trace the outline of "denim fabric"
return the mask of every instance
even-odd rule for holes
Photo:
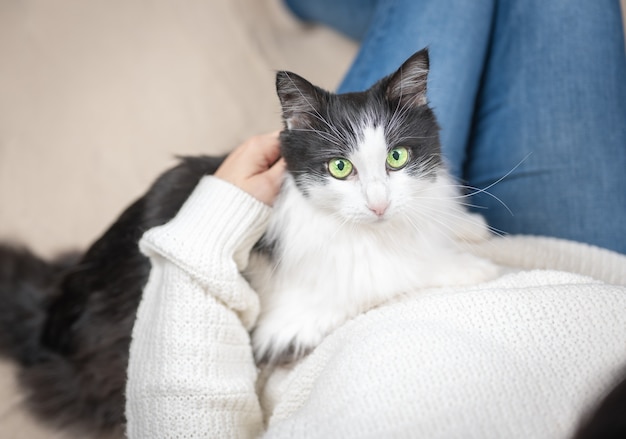
[[[619,2],[615,0],[374,0],[287,0],[288,5],[303,19],[327,24],[348,35],[362,40],[358,55],[340,87],[339,92],[362,90],[393,71],[412,53],[426,46],[430,47],[431,63],[428,96],[441,125],[442,147],[452,173],[471,187],[488,190],[476,192],[471,199],[492,226],[504,232],[552,236],[585,242],[626,253],[626,58]]]
[[[338,1],[328,0],[315,1],[297,0],[285,0],[285,3],[292,12],[303,21],[321,21],[326,25],[338,30],[352,39],[361,40],[364,36],[368,28],[373,17],[374,11],[378,0],[342,0]]]

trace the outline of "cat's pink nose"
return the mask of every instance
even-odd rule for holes
[[[389,201],[388,188],[384,181],[378,180],[374,180],[366,184],[365,189],[366,189],[365,193],[366,203],[367,207],[380,218],[384,215],[389,205]]]
[[[385,213],[388,208],[389,204],[388,202],[382,202],[380,203],[368,205],[368,208],[373,212],[379,217],[382,217]]]

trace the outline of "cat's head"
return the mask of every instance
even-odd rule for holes
[[[297,187],[312,204],[343,220],[360,223],[373,223],[394,217],[406,210],[417,192],[423,190],[423,186],[436,178],[436,174],[442,165],[440,153],[439,130],[434,114],[427,104],[426,89],[429,66],[428,51],[424,49],[411,56],[396,72],[382,79],[364,92],[340,94],[333,94],[313,85],[298,75],[285,71],[277,73],[277,90],[282,106],[282,112],[285,128],[281,135],[281,151]]]

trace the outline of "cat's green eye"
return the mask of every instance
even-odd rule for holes
[[[353,165],[349,160],[342,158],[335,158],[329,161],[328,166],[329,173],[334,177],[338,179],[344,179],[348,177],[352,173],[353,169]]]
[[[387,164],[390,169],[394,170],[398,170],[402,168],[407,164],[409,157],[409,150],[405,147],[396,147],[391,150],[388,154],[387,159]]]

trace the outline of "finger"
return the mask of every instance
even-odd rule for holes
[[[265,172],[273,166],[278,160],[280,156],[280,142],[278,137],[279,131],[267,134],[259,135],[250,138],[232,152],[225,160],[215,173],[214,175],[241,187],[245,185],[245,181],[257,175]],[[280,174],[279,168],[276,172],[277,179]]]
[[[280,159],[266,171],[255,176],[246,181],[245,185],[248,189],[251,195],[268,205],[272,206],[281,186],[286,165],[284,159]]]
[[[286,164],[285,160],[281,158],[265,173],[267,179],[271,194],[271,202],[268,204],[272,205],[275,198],[278,194],[282,185],[283,180],[286,168]]]
[[[261,138],[258,146],[257,147],[260,154],[262,154],[264,170],[267,169],[277,162],[280,156],[280,143],[278,133],[269,133],[271,134],[265,135]]]
[[[266,173],[268,178],[273,181],[277,180],[280,182],[285,171],[286,167],[286,163],[283,157],[274,163]]]
[[[249,177],[267,170],[278,158],[280,154],[280,144],[277,136],[267,135],[257,135],[247,140],[241,147],[236,149],[233,153],[233,159],[237,162],[238,168],[238,173]]]

